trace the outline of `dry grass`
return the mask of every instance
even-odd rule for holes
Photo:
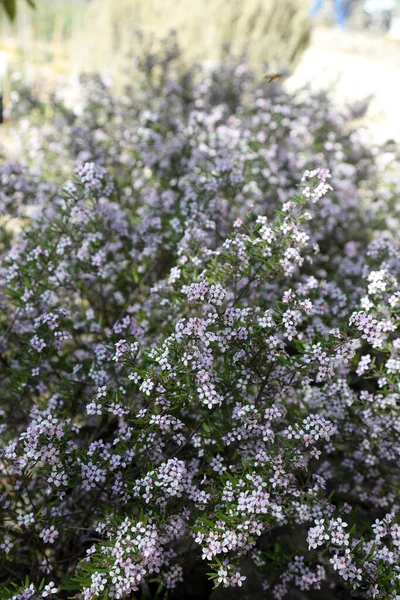
[[[153,34],[157,40],[164,38],[174,28],[187,61],[220,58],[224,44],[228,44],[235,55],[246,52],[249,61],[255,68],[261,68],[267,62],[271,68],[291,67],[301,55],[309,41],[310,27],[308,16],[308,3],[301,0],[92,0],[87,11],[85,21],[74,44],[74,62],[78,69],[105,69],[110,73],[114,72],[127,52],[134,50],[137,39],[133,33],[138,30]]]
[[[304,0],[90,0],[39,0],[34,11],[21,2],[15,27],[11,26],[4,17],[0,19],[0,62],[7,62],[7,71],[20,70],[25,82],[29,84],[39,79],[54,89],[67,75],[75,76],[84,71],[98,70],[114,76],[122,72],[127,55],[138,51],[140,42],[136,32],[140,30],[153,35],[156,41],[166,38],[172,29],[176,31],[185,62],[208,59],[221,60],[224,45],[228,45],[236,56],[246,52],[248,61],[258,70],[266,64],[272,69],[292,68],[308,44],[310,33],[307,4]],[[4,74],[2,85],[7,96],[8,83]]]

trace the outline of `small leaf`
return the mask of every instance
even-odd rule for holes
[[[364,561],[368,561],[373,557],[375,550],[376,546],[375,541],[372,545],[371,549],[367,556],[365,557]]]
[[[352,551],[354,554],[360,549],[364,542],[364,540],[362,537],[360,540],[353,549]]]
[[[215,527],[215,523],[211,520],[207,518],[203,517],[201,518],[202,522],[209,526],[212,529],[216,528]]]

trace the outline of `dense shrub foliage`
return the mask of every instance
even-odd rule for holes
[[[54,98],[52,120],[43,125],[21,121],[26,164],[5,163],[1,166],[0,373],[1,598],[207,598],[214,586],[257,590],[266,598],[289,598],[295,588],[305,591],[343,585],[360,591],[363,598],[400,598],[399,439],[400,427],[399,352],[400,270],[397,157],[393,151],[369,149],[349,124],[349,117],[334,110],[325,97],[306,94],[291,97],[275,86],[257,82],[242,64],[197,67],[185,72],[176,67],[177,49],[168,45],[162,55],[148,54],[137,60],[131,85],[116,97],[101,78],[83,79],[83,102],[73,111]],[[28,96],[14,94],[16,112]]]

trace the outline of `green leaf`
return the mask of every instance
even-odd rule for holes
[[[354,554],[360,549],[364,542],[364,540],[362,537],[360,540],[353,549],[352,551]]]
[[[36,8],[36,6],[33,0],[26,0],[26,1],[31,8]]]
[[[16,15],[16,0],[2,0],[5,12],[12,22],[15,19]]]
[[[332,490],[328,497],[328,501],[330,502],[334,496],[335,494],[335,490]]]
[[[367,556],[366,556],[364,560],[367,561],[371,559],[373,557],[375,550],[376,545],[375,542],[372,545],[371,549]]]
[[[69,586],[73,584],[74,581],[78,584],[80,584],[79,587],[86,586],[90,585],[92,580],[89,578],[78,575],[71,578],[70,583],[66,583],[62,585],[67,589],[67,585]],[[77,587],[68,587],[68,589],[80,589]]]
[[[349,532],[350,539],[353,536],[356,530],[356,523],[354,523]]]
[[[207,518],[203,517],[202,516],[201,521],[207,525],[212,529],[215,529],[215,522]]]

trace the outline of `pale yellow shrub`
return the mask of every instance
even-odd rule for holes
[[[304,0],[92,0],[89,5],[78,36],[72,46],[74,50],[74,62],[78,70],[99,69],[113,73],[120,67],[127,53],[135,50],[138,39],[133,33],[138,30],[154,34],[156,39],[164,39],[172,29],[176,30],[185,60],[221,59],[224,44],[229,44],[234,55],[246,51],[249,63],[260,70],[266,62],[273,69],[293,66],[308,43],[310,32],[310,24],[308,16],[308,2]]]

